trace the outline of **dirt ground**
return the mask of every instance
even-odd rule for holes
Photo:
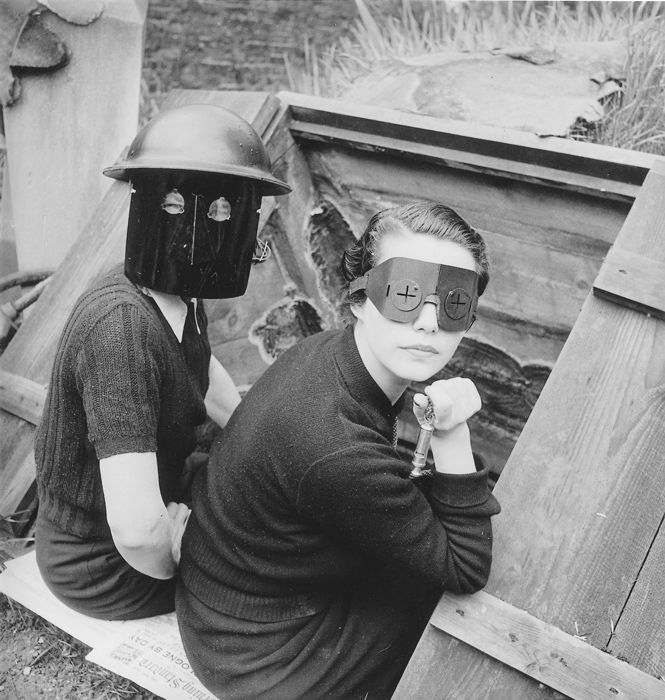
[[[156,696],[92,663],[86,662],[85,657],[90,649],[0,593],[0,700],[32,700],[38,698],[53,700],[102,700],[110,699],[151,700]]]

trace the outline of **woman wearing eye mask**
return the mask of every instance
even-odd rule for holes
[[[481,407],[473,382],[462,378],[434,382],[415,400],[414,413],[423,422],[429,397],[435,413],[431,443],[435,473],[412,478],[411,469],[396,453],[395,424],[408,383],[428,380],[445,366],[472,322],[477,298],[488,282],[488,267],[482,237],[446,206],[418,203],[382,211],[371,219],[363,235],[344,256],[343,269],[350,286],[351,327],[309,337],[280,357],[251,389],[213,449],[207,469],[196,476],[191,517],[185,532],[176,603],[183,642],[194,671],[212,692],[223,698],[390,698],[442,590],[468,594],[485,585],[491,563],[491,518],[500,508],[488,489],[486,471],[475,467],[466,420]]]

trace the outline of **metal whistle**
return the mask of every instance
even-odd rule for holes
[[[410,474],[411,478],[422,476],[426,465],[432,434],[434,430],[433,424],[435,417],[432,401],[428,398],[428,405],[425,411],[424,417],[426,424],[420,426],[419,432],[412,461],[413,468]]]

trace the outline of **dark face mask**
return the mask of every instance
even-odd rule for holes
[[[223,298],[239,296],[245,292],[255,249],[261,199],[258,184],[253,181],[174,171],[153,171],[132,181],[133,191],[130,206],[124,272],[136,283],[163,292],[201,298]]]
[[[475,319],[478,297],[478,275],[475,271],[408,258],[397,257],[384,261],[350,284],[349,293],[365,290],[367,296],[384,317],[397,322],[411,322],[419,316],[424,303],[432,303],[436,306],[439,326],[442,330],[456,332],[468,330]]]

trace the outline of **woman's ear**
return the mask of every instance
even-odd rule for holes
[[[363,301],[358,303],[359,302],[354,302],[349,305],[349,309],[351,313],[357,320],[362,318],[363,314],[363,309],[365,305],[366,299],[363,299]]]

